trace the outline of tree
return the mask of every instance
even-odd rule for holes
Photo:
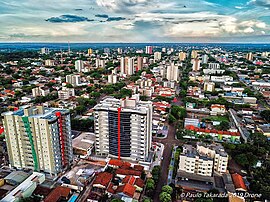
[[[166,192],[162,192],[159,196],[160,201],[163,202],[171,202],[171,195],[170,194]]]
[[[165,192],[171,195],[173,191],[172,187],[168,185],[166,185],[162,187],[162,192]]]
[[[262,117],[263,118],[267,121],[270,122],[270,110],[265,110],[260,113],[260,114]]]
[[[119,199],[115,199],[117,198],[113,199],[112,198],[111,202],[125,202],[123,200]]]
[[[146,183],[146,190],[154,190],[155,188],[155,183],[153,179],[148,179]]]
[[[69,83],[65,85],[67,86],[65,87],[69,88],[73,88],[73,85]]]
[[[178,120],[171,114],[169,114],[168,119],[169,123],[171,124],[176,122]]]
[[[156,183],[157,183],[161,173],[161,167],[159,166],[154,166],[154,167],[151,173],[152,175],[152,177],[155,182]]]

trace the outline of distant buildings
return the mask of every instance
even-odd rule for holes
[[[88,49],[88,54],[89,56],[93,54],[93,49],[89,48],[91,49]]]
[[[126,57],[122,57],[120,61],[120,71],[121,75],[133,75],[135,71],[134,67],[135,65],[135,60],[134,58]]]
[[[184,52],[180,52],[179,55],[179,60],[181,61],[185,61],[186,60],[187,54]]]
[[[153,47],[151,46],[146,46],[145,51],[146,54],[153,54]]]
[[[108,82],[109,84],[113,84],[117,83],[118,79],[117,80],[117,75],[115,74],[112,74],[108,75]]]
[[[108,155],[112,157],[136,161],[146,161],[148,157],[152,141],[152,103],[139,100],[138,95],[133,97],[120,100],[112,98],[107,98],[94,107],[95,115],[95,124],[96,146],[96,153],[99,155]]]
[[[204,54],[202,57],[202,64],[207,64],[208,63],[208,59],[209,59],[208,55]]]
[[[154,55],[154,60],[156,61],[160,61],[162,57],[162,56],[161,52],[155,52]]]
[[[215,83],[213,82],[205,82],[204,85],[204,91],[211,92],[215,91]]]
[[[84,68],[84,62],[81,60],[76,60],[75,63],[75,70],[79,71],[77,72],[82,72]]]
[[[252,61],[253,61],[253,53],[251,52],[249,53],[247,53],[246,58],[247,60]]]
[[[194,59],[198,57],[198,54],[196,50],[192,50],[191,54],[191,58]]]
[[[173,63],[170,64],[172,65],[167,66],[167,70],[166,73],[167,71],[166,78],[170,81],[179,81],[179,71],[178,66]]]
[[[9,156],[9,161],[11,166],[17,168],[26,168],[38,171],[43,171],[52,175],[56,175],[61,172],[72,162],[71,128],[70,123],[70,115],[68,110],[64,110],[53,108],[43,108],[41,105],[36,107],[25,107],[13,112],[9,112],[3,113],[4,119],[3,119],[6,136],[8,154]]]
[[[71,88],[63,87],[61,91],[60,89],[58,92],[58,95],[59,99],[63,100],[67,100],[71,97],[75,96],[75,92],[74,88]]]
[[[50,52],[49,48],[44,48],[46,47],[42,48],[41,49],[41,54],[49,54]]]
[[[44,96],[46,96],[50,94],[50,89],[47,87],[37,87],[32,89],[32,93],[33,97]]]
[[[66,78],[66,82],[73,85],[75,87],[80,85],[81,83],[81,79],[80,75],[67,75]]]
[[[201,69],[200,64],[201,61],[197,58],[196,58],[192,60],[192,65],[193,63],[192,70],[196,72],[200,70]]]

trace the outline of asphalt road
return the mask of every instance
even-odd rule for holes
[[[158,142],[164,144],[163,159],[161,163],[161,175],[157,185],[155,193],[154,198],[153,197],[154,202],[158,202],[159,200],[159,195],[161,192],[162,186],[166,185],[167,183],[168,178],[168,174],[170,163],[172,153],[172,149],[174,145],[180,145],[181,143],[179,140],[175,139],[175,134],[176,130],[174,125],[170,125],[169,128],[168,135],[166,139],[162,139],[154,138],[153,139],[154,142]]]

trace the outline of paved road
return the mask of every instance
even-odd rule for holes
[[[181,143],[179,140],[175,139],[175,132],[176,130],[174,125],[170,125],[169,128],[168,135],[166,139],[163,139],[153,138],[154,143],[155,142],[159,142],[163,144],[164,144],[163,161],[162,159],[161,168],[161,175],[159,181],[157,185],[156,191],[154,197],[154,201],[157,202],[159,201],[159,195],[161,192],[162,186],[167,184],[169,167],[172,153],[172,147],[175,145],[180,145]]]

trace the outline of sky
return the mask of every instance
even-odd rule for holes
[[[0,42],[109,42],[200,42],[217,42],[270,43],[270,0],[156,0],[0,0]]]

